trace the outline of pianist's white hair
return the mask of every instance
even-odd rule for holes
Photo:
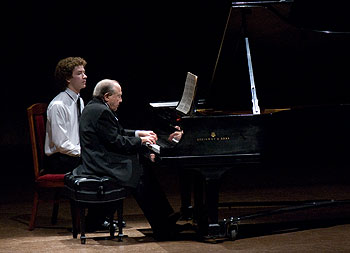
[[[96,84],[96,85],[93,92],[93,97],[98,97],[103,98],[103,97],[106,93],[113,94],[114,94],[114,90],[113,88],[116,83],[119,87],[121,85],[115,80],[108,79],[104,79],[100,81]]]

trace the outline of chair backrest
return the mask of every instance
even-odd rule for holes
[[[38,178],[43,167],[44,158],[45,154],[44,155],[44,150],[46,123],[46,117],[47,103],[36,103],[27,108],[27,112],[29,123],[29,127],[30,135],[32,150],[33,157],[34,171],[35,178]]]

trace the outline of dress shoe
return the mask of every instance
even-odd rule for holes
[[[189,207],[181,207],[180,211],[181,215],[180,220],[186,220],[184,221],[192,220],[193,218],[193,207],[191,206],[187,206]]]
[[[103,223],[103,225],[109,229],[109,226],[110,224],[108,220],[105,220]],[[113,224],[116,229],[118,228],[118,220],[113,220]],[[122,227],[126,227],[126,223],[123,219],[122,223]]]
[[[174,229],[175,233],[180,233],[184,231],[188,231],[193,229],[193,225],[190,223],[186,223],[184,224],[175,224],[175,225]]]
[[[126,223],[123,219],[122,223],[123,227],[126,227]],[[117,226],[118,225],[118,221],[116,221]]]
[[[105,231],[110,229],[110,222],[106,220],[100,224],[91,224],[87,223],[86,226],[86,232],[92,232],[101,231]],[[116,232],[118,229],[118,222],[117,220],[113,220],[113,225]],[[122,222],[124,228],[126,226],[126,222],[124,221]]]
[[[90,233],[98,231],[104,231],[109,230],[109,222],[105,221],[103,223],[95,224],[89,224],[91,223],[86,224],[86,232]],[[115,228],[116,229],[117,229],[116,225]]]
[[[172,214],[168,216],[168,223],[171,224],[175,224],[181,217],[181,213],[177,212],[176,212],[172,213]]]
[[[158,241],[163,241],[176,240],[181,232],[190,230],[193,228],[192,225],[193,224],[188,223],[184,224],[176,224],[170,225],[166,228],[161,229],[163,230],[153,231],[154,238]]]
[[[116,227],[118,227],[118,222],[119,224],[118,220],[113,220],[113,225]],[[107,224],[105,225],[109,227],[109,222],[107,218],[103,223]],[[124,229],[126,226],[126,222],[124,220],[122,221],[123,227]]]

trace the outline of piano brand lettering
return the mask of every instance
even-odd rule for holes
[[[198,142],[209,141],[226,141],[230,140],[230,137],[205,137],[201,138],[196,138],[197,143]]]

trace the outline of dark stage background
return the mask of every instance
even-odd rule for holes
[[[251,109],[250,87],[243,43],[234,51],[240,28],[239,11],[234,11],[213,86],[210,82],[231,2],[232,1],[207,1],[164,1],[156,3],[149,1],[133,1],[129,4],[121,4],[117,1],[2,1],[1,6],[1,61],[0,65],[2,86],[0,137],[2,172],[10,179],[18,178],[16,184],[24,184],[32,179],[32,160],[29,140],[26,108],[37,102],[48,102],[60,91],[54,86],[53,74],[56,63],[62,58],[70,56],[83,56],[88,62],[86,68],[88,79],[87,88],[81,92],[86,104],[90,99],[95,83],[104,78],[117,79],[123,86],[123,103],[118,112],[124,126],[130,128],[147,128],[150,122],[145,110],[149,102],[179,100],[182,94],[187,71],[197,74],[199,78],[198,97],[207,98],[209,104],[232,109]],[[260,108],[271,108],[323,104],[350,104],[349,87],[349,34],[328,34],[302,31],[265,9],[257,9],[248,15],[248,30]],[[282,14],[289,15],[289,8],[277,6]],[[326,13],[328,21],[340,13],[338,9],[333,15]],[[310,12],[308,8],[300,17],[307,18]]]

